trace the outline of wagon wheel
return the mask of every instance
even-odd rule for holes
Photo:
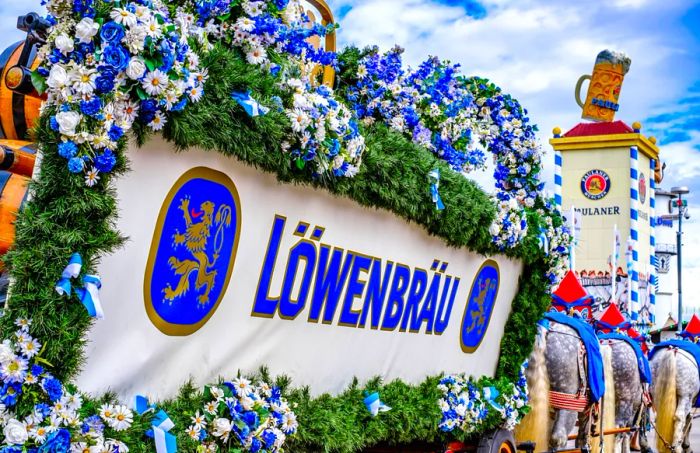
[[[516,450],[514,437],[511,431],[501,429],[493,432],[486,436],[481,438],[476,453],[516,453]]]

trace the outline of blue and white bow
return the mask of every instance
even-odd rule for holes
[[[56,284],[55,289],[62,296],[71,294],[72,290],[71,283],[71,279],[79,276],[82,266],[82,259],[79,253],[75,253],[70,257],[68,265],[64,269],[61,277]]]
[[[176,437],[169,432],[175,425],[164,410],[156,411],[156,406],[148,403],[148,399],[141,395],[137,395],[135,399],[135,409],[138,414],[142,415],[150,410],[156,413],[151,421],[151,429],[146,431],[146,435],[154,439],[157,453],[177,453]]]
[[[382,402],[379,398],[379,393],[375,392],[371,394],[365,393],[366,397],[364,399],[364,403],[369,411],[373,417],[377,416],[379,412],[386,412],[392,409]]]
[[[78,297],[87,310],[90,316],[99,319],[104,319],[104,314],[99,297],[99,290],[101,287],[101,281],[99,276],[95,275],[86,275],[83,279],[83,288],[75,288],[75,291]]]
[[[501,393],[494,387],[485,387],[482,391],[484,397],[489,404],[495,409],[499,411],[503,411],[503,406],[497,403],[495,400]]]
[[[251,97],[250,91],[245,92],[232,92],[231,97],[241,105],[249,116],[253,117],[261,115],[264,115],[269,112],[269,108],[263,106]]]
[[[445,207],[444,203],[443,203],[438,190],[440,181],[440,174],[439,169],[434,169],[428,173],[428,178],[430,182],[430,189],[432,200],[435,204],[437,210],[443,210]]]
[[[539,241],[539,247],[543,250],[546,255],[549,255],[549,239],[546,234],[546,229],[544,228],[540,228],[540,232],[538,237]]]

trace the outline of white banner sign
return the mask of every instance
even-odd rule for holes
[[[99,269],[103,285],[100,294],[106,318],[95,323],[88,337],[87,361],[77,383],[88,392],[116,391],[124,399],[140,393],[156,398],[172,397],[187,379],[201,384],[268,366],[272,374],[288,374],[296,385],[309,385],[314,393],[341,391],[356,376],[362,380],[376,376],[418,382],[428,375],[446,372],[466,372],[475,376],[494,374],[503,330],[521,271],[521,264],[501,256],[488,258],[463,249],[450,248],[415,225],[409,224],[389,212],[361,207],[351,200],[335,197],[323,191],[280,184],[272,177],[217,153],[195,150],[175,155],[168,143],[153,140],[146,147],[129,151],[132,171],[117,182],[120,213],[119,230],[130,238],[123,248],[104,259]]]

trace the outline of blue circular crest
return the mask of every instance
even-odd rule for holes
[[[463,351],[469,353],[474,352],[479,346],[484,337],[488,327],[498,293],[500,281],[500,275],[498,264],[493,260],[486,260],[482,265],[476,275],[471,287],[467,301],[461,326],[460,343]]]
[[[183,174],[174,185],[162,205],[154,233],[148,260],[144,282],[144,295],[147,314],[155,326],[167,335],[189,335],[203,326],[214,313],[226,291],[232,271],[239,239],[241,217],[239,196],[233,182],[223,173],[204,167],[196,167]]]

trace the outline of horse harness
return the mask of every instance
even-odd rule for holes
[[[579,390],[574,394],[549,390],[549,396],[550,404],[553,408],[573,411],[578,412],[584,412],[591,409],[588,387],[586,378],[587,374],[587,355],[585,346],[579,337],[565,332],[556,331],[557,334],[568,335],[577,338],[579,345],[577,357],[579,380]],[[552,331],[547,330],[547,335]]]

